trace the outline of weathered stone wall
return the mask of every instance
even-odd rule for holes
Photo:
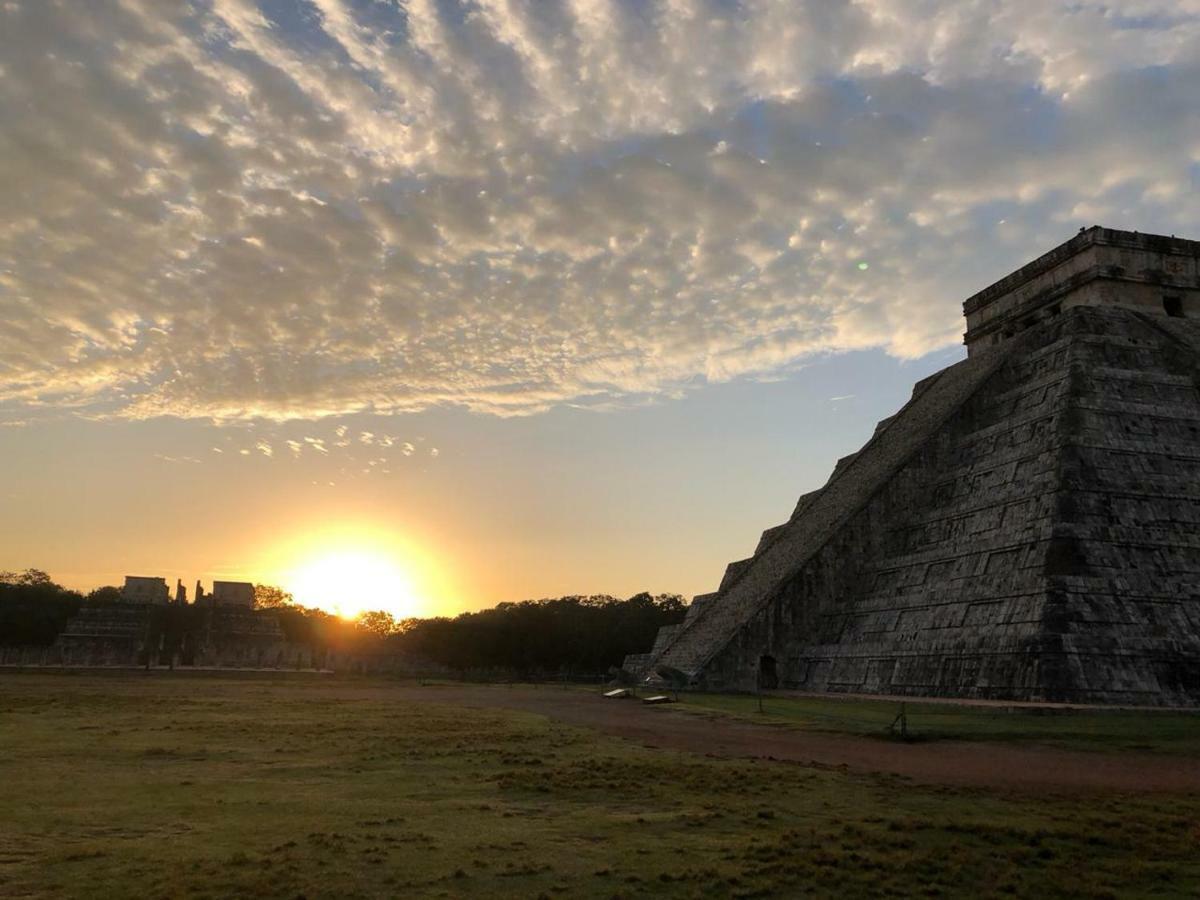
[[[53,649],[55,664],[86,666],[115,666],[135,664],[140,650],[143,646],[152,610],[158,615],[162,615],[162,607],[145,604],[124,604],[113,607],[84,607],[68,623],[64,633],[60,635]]]
[[[186,606],[147,604],[124,604],[115,606],[85,607],[73,617],[51,650],[52,664],[74,666],[168,665],[247,668],[307,668],[312,666],[312,652],[306,647],[287,644],[275,617],[246,609],[214,607],[211,603]]]
[[[726,578],[717,596],[681,630],[656,661],[656,666],[697,674],[716,652],[733,640],[751,616],[836,535],[839,531],[940,428],[1004,360],[994,355],[965,361],[917,384],[912,400],[851,459],[838,466],[825,487],[804,497],[791,521],[765,534],[753,559],[736,565],[734,576]],[[870,559],[867,548],[858,556]]]
[[[621,665],[621,669],[629,676],[640,678],[649,674],[651,665],[655,657],[653,653],[627,654]]]
[[[1119,307],[1165,317],[1164,296],[1176,296],[1188,316],[1200,317],[1200,242],[1155,235],[1133,233],[1096,227],[1085,231],[963,302],[968,329],[964,339],[970,353],[997,345],[1056,310],[1082,305]]]
[[[1172,320],[1169,326],[1120,310],[1078,309],[1022,338],[1000,367],[826,543],[760,605],[702,667],[701,680],[710,687],[750,689],[767,669],[780,686],[819,690],[1136,703],[1200,703],[1200,485],[1195,476],[1200,458],[1200,397],[1196,390],[1197,357],[1186,342],[1190,334],[1200,341],[1200,325]]]
[[[1200,703],[1200,352],[1200,323],[1140,316],[1141,329],[1122,316],[1104,335],[1092,335],[1077,348],[1069,444],[1062,456],[1059,498],[1055,520],[1057,556],[1048,562],[1049,594],[1045,631],[1060,635],[1076,695],[1114,701]]]
[[[1053,504],[1055,415],[1061,406],[1063,382],[1043,353],[1032,353],[1023,366],[1005,366],[909,459],[793,578],[781,587],[736,639],[704,669],[708,683],[744,688],[755,684],[761,655],[773,656],[781,686],[824,690],[958,693],[979,683],[1000,682],[1004,688],[1033,686],[1038,678],[1027,649],[1038,634],[1043,593],[1038,563],[1049,538],[1049,511]],[[942,669],[945,656],[962,657],[961,646],[985,632],[990,656]]]

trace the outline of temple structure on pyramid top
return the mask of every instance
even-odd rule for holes
[[[663,629],[650,652],[626,658],[625,670],[647,682],[720,690],[768,689],[1147,705],[1200,705],[1200,242],[1094,226],[964,301],[968,358],[917,383],[908,404],[878,426],[862,450],[838,461],[826,485],[801,497],[788,521],[764,531],[750,557],[729,564],[717,591],[694,598],[684,623]]]

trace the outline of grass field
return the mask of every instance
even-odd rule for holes
[[[394,701],[384,681],[5,674],[0,680],[0,897],[489,896],[534,897],[853,895],[1194,896],[1200,889],[1200,798],[1193,796],[1019,795],[915,785],[897,779],[765,761],[727,760],[651,749],[517,712]]]
[[[938,703],[905,702],[907,725],[911,739],[924,741],[951,740],[1036,743],[1073,749],[1104,751],[1139,751],[1200,756],[1200,713],[1162,710],[1132,711],[1039,707],[967,706]],[[685,707],[813,730],[883,737],[901,709],[900,700],[854,700],[820,697],[764,696],[761,713],[754,695],[684,694]]]

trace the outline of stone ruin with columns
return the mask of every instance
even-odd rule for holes
[[[276,609],[255,609],[255,586],[247,582],[215,581],[209,593],[197,582],[191,603],[182,581],[177,581],[173,594],[164,578],[127,575],[120,602],[82,606],[50,646],[0,644],[0,667],[130,668],[270,670],[316,670],[326,672],[409,674],[445,674],[441,667],[386,648],[355,648],[321,641],[289,640]]]
[[[120,605],[83,608],[68,624],[49,653],[62,665],[126,665],[276,668],[308,668],[315,665],[308,648],[288,644],[275,616],[254,610],[254,585],[243,582],[214,581],[212,592],[206,593],[198,580],[193,602],[188,604],[188,591],[179,580],[172,595],[165,578],[126,576]]]
[[[650,652],[627,658],[625,670],[646,682],[720,690],[796,689],[804,691],[1145,705],[1200,705],[1200,242],[1095,227],[1087,230],[964,301],[968,358],[917,383],[906,406],[880,424],[861,450],[840,460],[824,486],[801,497],[788,521],[764,531],[752,556],[729,565],[717,591],[696,597],[683,624],[663,629]]]

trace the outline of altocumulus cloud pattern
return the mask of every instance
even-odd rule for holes
[[[204,0],[0,0],[0,410],[10,417],[67,409],[92,417],[294,418],[453,404],[498,415],[530,414],[562,403],[599,407],[676,394],[704,381],[778,376],[821,352],[876,347],[909,358],[958,340],[961,296],[1086,224],[1200,232],[1200,5],[1194,0],[1008,0],[810,0],[476,0]]]

